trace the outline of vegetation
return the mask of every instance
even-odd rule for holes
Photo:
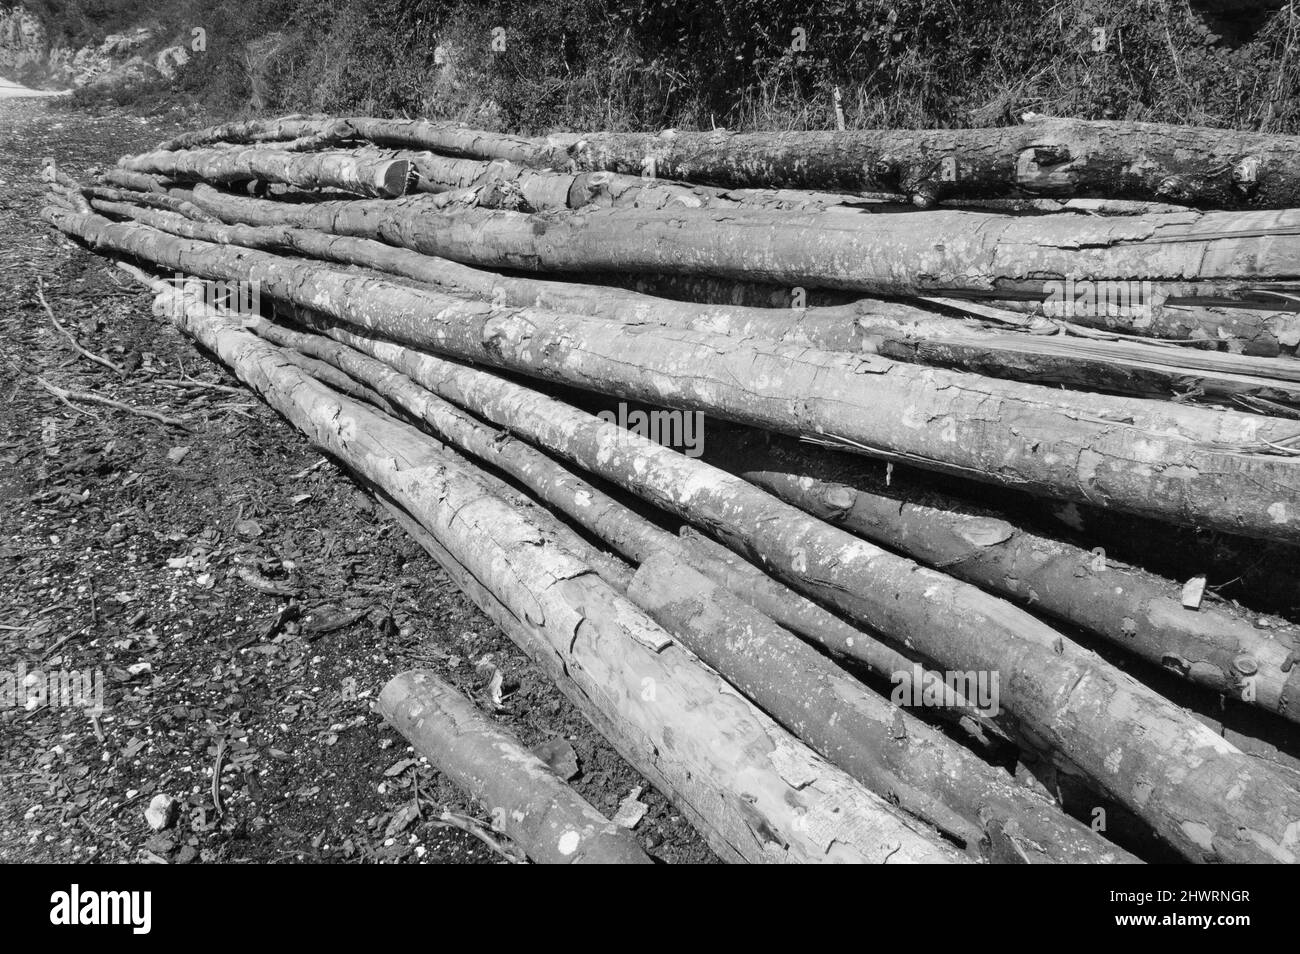
[[[28,0],[27,5],[72,42],[135,25],[154,25],[160,43],[186,42],[199,26],[207,41],[175,83],[150,95],[236,114],[303,110],[462,119],[496,129],[538,131],[553,128],[813,128],[834,126],[836,88],[847,127],[996,125],[1025,110],[1090,118],[1147,119],[1276,131],[1300,131],[1300,14],[1294,0],[1223,37],[1183,0],[1068,0],[1049,6],[1026,0],[503,0],[224,0],[220,2],[116,0]]]

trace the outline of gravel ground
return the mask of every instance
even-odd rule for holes
[[[383,861],[496,863],[503,859],[484,840],[435,820],[444,809],[480,820],[487,819],[370,710],[385,680],[403,669],[427,666],[482,700],[494,668],[505,678],[501,720],[531,745],[571,746],[580,768],[574,786],[607,815],[639,787],[649,810],[635,830],[654,858],[671,863],[714,860],[698,835],[603,739],[360,488],[213,362],[150,312],[150,298],[113,266],[62,238],[40,220],[45,156],[77,177],[206,119],[77,112],[55,100],[0,100],[0,105],[0,447],[0,671],[0,805],[0,861],[257,862]],[[87,674],[95,701],[42,700],[34,691],[51,673]],[[168,425],[128,411],[56,396],[42,385],[97,394],[180,422]],[[171,825],[151,829],[144,810],[171,798]],[[120,368],[107,368],[77,352],[68,338]],[[285,595],[263,593],[245,581],[270,582]],[[39,301],[38,288],[65,331],[60,331]]]

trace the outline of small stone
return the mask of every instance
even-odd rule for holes
[[[152,799],[144,812],[145,820],[153,831],[161,831],[168,828],[175,823],[178,810],[176,800],[167,794],[158,794]]]

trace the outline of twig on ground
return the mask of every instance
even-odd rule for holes
[[[65,389],[52,384],[38,375],[35,379],[44,389],[70,406],[72,401],[81,401],[108,407],[154,420],[165,425],[177,427],[189,431],[193,428],[187,423],[147,409],[139,408],[90,392]]]
[[[92,352],[80,345],[73,334],[63,325],[59,321],[43,293],[43,282],[38,277],[36,296],[47,316],[56,329],[66,337],[76,351],[84,357],[119,374],[124,374],[124,369],[110,360]]]
[[[477,838],[493,851],[512,864],[526,864],[526,858],[520,850],[512,845],[508,846],[488,832],[483,826],[470,817],[443,809],[436,819],[431,819],[430,824],[440,827],[451,827],[465,832]]]
[[[226,746],[226,739],[224,735],[217,739],[216,751],[213,768],[213,775],[211,792],[214,805],[218,818],[224,817],[225,811],[220,794],[220,776],[223,764]]]

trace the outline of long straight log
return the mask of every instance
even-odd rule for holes
[[[1300,211],[1224,213],[1186,212],[1161,216],[1088,218],[1071,215],[1007,216],[971,211],[936,211],[918,215],[881,215],[840,207],[814,212],[772,212],[760,209],[602,209],[534,215],[436,202],[438,196],[416,196],[390,202],[355,202],[275,207],[264,203],[259,224],[285,224],[374,239],[477,266],[528,271],[666,273],[900,296],[969,297],[1016,301],[1039,310],[1059,303],[1073,322],[1160,338],[1193,339],[1265,356],[1294,350],[1300,338],[1300,317],[1290,296],[1300,288],[1300,243],[1278,240],[1300,232]],[[1077,293],[1081,282],[1104,282],[1118,307],[1091,305]]]
[[[761,562],[784,580],[955,671],[998,673],[1002,703],[1043,748],[1060,752],[1116,799],[1144,818],[1170,844],[1194,860],[1248,858],[1295,862],[1293,818],[1300,817],[1300,797],[1290,779],[1256,764],[1180,709],[1032,617],[980,591],[878,549],[791,508],[718,470],[535,393],[521,393],[499,379],[487,387],[477,373],[434,357],[334,328],[331,335],[392,365],[422,385],[489,420],[508,426],[540,445],[686,519],[709,528],[731,546]]]
[[[1212,690],[1300,722],[1300,666],[1291,665],[1300,649],[1300,630],[1276,624],[1261,628],[1243,612],[1208,603],[1189,608],[1183,604],[1182,585],[1020,526],[992,510],[922,487],[905,487],[859,459],[753,433],[726,433],[715,430],[705,448],[705,460],[731,471],[816,516],[947,573],[1093,633],[1181,677]]]
[[[344,323],[440,353],[647,403],[697,409],[742,423],[835,441],[849,449],[1060,497],[1243,534],[1292,541],[1300,539],[1300,464],[1286,445],[1300,436],[1300,427],[1291,421],[1085,393],[1063,393],[1047,388],[898,363],[876,356],[851,356],[672,329],[637,327],[525,308],[502,308],[262,253],[176,238],[143,226],[114,224],[101,217],[48,209],[49,222],[98,246],[208,278],[257,281],[263,295],[329,314]]]
[[[404,195],[413,172],[409,161],[398,159],[366,159],[344,152],[306,154],[255,148],[251,149],[216,149],[175,152],[152,152],[120,159],[118,164],[125,170],[184,180],[196,179],[228,184],[245,182],[256,179],[287,184],[308,189],[332,188],[370,197],[391,197]]]
[[[741,689],[789,730],[880,795],[963,844],[970,852],[995,855],[1011,849],[1017,857],[1034,861],[1115,861],[1124,854],[1036,797],[909,714],[898,712],[812,649],[747,606],[741,615],[771,636],[773,682],[761,683],[747,676]],[[500,466],[544,500],[642,566],[660,557],[674,564],[697,563],[706,569],[713,561],[701,547],[689,550],[676,539],[611,499],[534,448],[480,424],[379,361],[326,338],[295,332],[258,319],[247,326],[261,337],[323,359],[398,403],[407,412],[426,421],[442,436],[481,459]],[[702,645],[694,630],[683,634],[669,628],[729,680],[756,663],[737,643]],[[938,704],[970,706],[963,714],[975,715],[975,701],[949,699],[936,691],[934,674],[923,674],[918,690]],[[787,677],[806,680],[797,718],[784,704],[791,686],[777,687]],[[895,653],[895,668],[883,674],[897,683],[906,680],[910,689],[915,663]],[[498,379],[484,372],[463,369],[490,390]],[[527,390],[514,386],[505,390],[521,398]],[[738,605],[749,595],[726,595]],[[829,733],[812,728],[821,722],[829,723]],[[859,641],[870,641],[869,635],[856,630]]]
[[[182,237],[260,249],[292,251],[322,260],[363,266],[435,284],[447,290],[510,305],[529,305],[622,321],[657,324],[745,337],[755,336],[828,350],[868,351],[896,359],[962,369],[1015,380],[1069,384],[1095,390],[1146,396],[1192,395],[1194,399],[1240,402],[1256,411],[1262,402],[1300,406],[1300,362],[1150,344],[1132,340],[1093,341],[1084,337],[995,332],[975,321],[955,319],[904,303],[865,299],[849,305],[786,310],[677,301],[604,286],[499,275],[372,240],[284,226],[212,225],[122,202],[93,201],[92,206],[102,213],[134,220]],[[220,195],[208,189],[205,198],[224,207],[265,204],[259,200]],[[1020,316],[1000,313],[1003,319],[1030,323]]]
[[[629,831],[613,824],[554,773],[541,759],[524,747],[514,735],[485,717],[465,696],[429,670],[417,670],[399,673],[385,685],[378,698],[378,711],[431,763],[485,807],[499,828],[522,848],[532,862],[551,864],[651,864]]]
[[[802,745],[744,700],[576,559],[432,446],[415,430],[332,391],[283,361],[280,350],[190,300],[181,310],[185,329],[318,445],[369,481],[385,489],[514,620],[507,631],[549,674],[562,674],[571,698],[583,698],[582,709],[599,713],[598,724],[627,758],[673,799],[684,804],[712,847],[726,859],[752,861],[953,862],[961,857]]]
[[[642,174],[651,163],[657,176],[728,187],[786,187],[852,191],[903,190],[922,203],[958,197],[1074,196],[1184,203],[1209,208],[1286,208],[1300,205],[1300,175],[1293,160],[1300,147],[1300,137],[1160,124],[1041,118],[1018,126],[974,129],[754,132],[585,133],[529,139],[416,120],[294,118],[250,124],[234,124],[193,133],[164,144],[163,148],[327,134],[478,159],[504,159],[525,164]]]

